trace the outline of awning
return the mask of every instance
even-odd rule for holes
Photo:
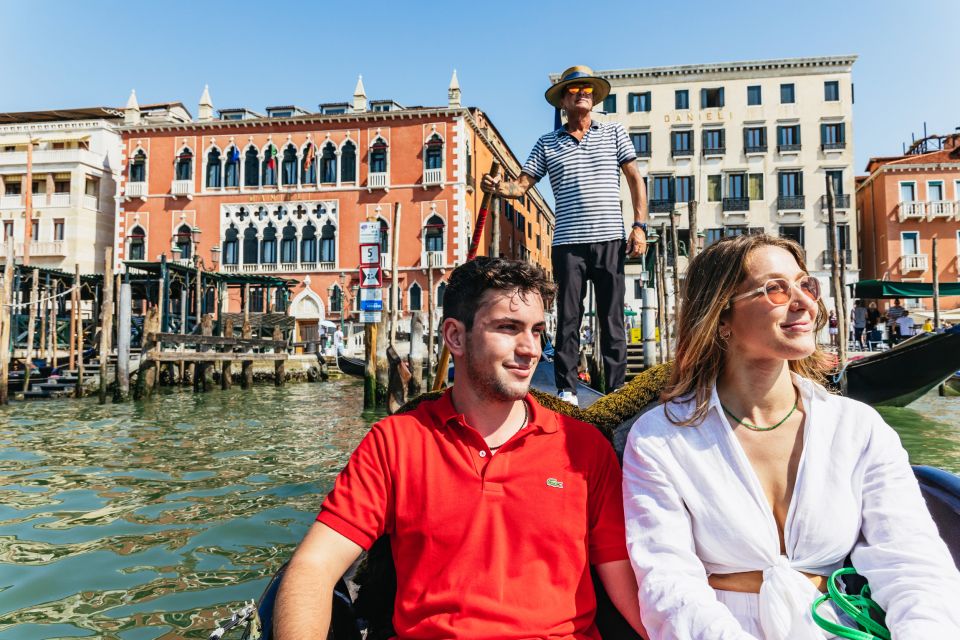
[[[930,298],[934,295],[932,283],[912,282],[903,282],[884,280],[864,280],[853,284],[853,297],[868,299],[895,298]],[[940,282],[939,287],[939,296],[960,296],[960,282]]]

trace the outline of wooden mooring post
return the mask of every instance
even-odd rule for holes
[[[241,381],[241,387],[244,389],[251,389],[253,382],[253,360],[242,360]],[[249,341],[252,337],[252,329],[248,319],[245,318],[242,327],[242,338]],[[243,286],[247,287],[250,285],[245,285]]]
[[[192,363],[193,377],[193,385],[194,391],[204,392],[209,391],[212,386],[212,380],[210,379],[212,362],[203,360]],[[206,314],[201,317],[199,323],[202,336],[213,336],[213,318],[212,314]],[[211,347],[207,344],[201,344],[197,346],[200,352],[204,352],[209,351]]]
[[[32,271],[32,276],[30,300],[28,306],[28,316],[27,339],[25,356],[24,390],[30,389],[29,388],[34,353],[33,346],[35,335],[35,321],[39,308],[38,298],[39,296],[39,270],[35,267]]]
[[[99,362],[99,404],[105,404],[107,400],[108,372],[108,364],[111,347],[113,300],[113,270],[112,247],[106,247],[104,262],[104,291],[101,306],[101,328]]]
[[[232,363],[229,361],[224,361],[221,365],[221,389],[226,390],[230,389],[232,385]],[[228,318],[224,322],[222,333],[223,337],[232,338],[234,333],[233,320]]]
[[[285,381],[285,360],[276,360],[274,364],[275,382],[275,386],[283,386]],[[272,338],[275,340],[283,340],[283,334],[280,326],[274,327]]]
[[[413,398],[417,397],[424,390],[423,369],[423,353],[424,349],[423,334],[424,328],[421,312],[411,312],[410,348],[408,361],[411,373],[411,379],[408,385],[408,397]]]
[[[6,249],[6,260],[3,275],[3,279],[0,283],[0,405],[8,405],[8,387],[10,363],[10,346],[11,326],[13,318],[12,310],[13,290],[14,249],[13,239],[9,237]]]
[[[119,290],[116,378],[116,384],[114,394],[114,402],[122,402],[128,400],[130,395],[130,347],[132,318],[131,317],[131,286],[129,282],[121,282]]]
[[[159,351],[159,344],[154,337],[160,330],[160,309],[156,306],[150,306],[147,310],[144,319],[141,359],[135,394],[135,399],[147,398],[154,394],[158,386],[159,380],[159,363],[148,356]]]
[[[378,326],[374,323],[364,323],[364,330],[365,362],[364,385],[364,410],[376,409],[377,376],[376,375],[376,346]]]
[[[77,287],[76,296],[76,304],[73,312],[76,316],[76,332],[75,336],[71,336],[71,340],[76,340],[78,354],[79,354],[77,366],[77,381],[74,395],[78,398],[82,397],[84,393],[84,376],[85,372],[84,353],[84,335],[83,320],[81,312],[81,308],[82,298],[80,288],[80,272],[78,263],[75,267],[75,282]],[[36,283],[38,277],[36,268],[34,271],[34,282]],[[31,319],[31,330],[33,324]]]

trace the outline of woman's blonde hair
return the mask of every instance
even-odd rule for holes
[[[724,367],[726,343],[719,337],[719,323],[727,312],[729,302],[745,279],[747,260],[754,250],[767,246],[779,247],[789,252],[803,271],[807,271],[803,249],[795,241],[763,234],[726,237],[712,244],[691,260],[681,289],[680,308],[677,322],[676,355],[670,381],[661,394],[668,418],[675,424],[685,426],[699,424],[706,417],[712,388]],[[789,361],[790,371],[822,384],[833,365],[818,344],[814,352],[803,359]],[[683,418],[672,415],[668,403],[673,400],[686,401],[695,399],[694,412]],[[817,333],[825,326],[827,319],[826,309],[821,297],[815,324]]]

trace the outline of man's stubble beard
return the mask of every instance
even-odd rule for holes
[[[529,382],[521,387],[510,389],[504,382],[493,375],[481,371],[471,353],[469,338],[466,345],[465,360],[466,373],[478,395],[484,398],[495,401],[514,401],[523,399],[529,391]]]

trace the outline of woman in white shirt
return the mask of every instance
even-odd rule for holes
[[[813,623],[809,608],[832,574],[850,554],[857,571],[869,581],[874,599],[885,609],[893,640],[940,637],[960,638],[960,575],[928,512],[897,434],[869,406],[828,393],[820,384],[830,364],[815,340],[827,317],[818,281],[807,273],[802,249],[790,240],[761,235],[726,238],[705,249],[689,265],[680,306],[676,357],[672,378],[661,399],[665,403],[643,414],[631,429],[624,455],[624,493],[628,549],[637,576],[643,621],[652,639],[706,640],[812,640],[830,637]],[[830,605],[820,611],[831,616]]]

